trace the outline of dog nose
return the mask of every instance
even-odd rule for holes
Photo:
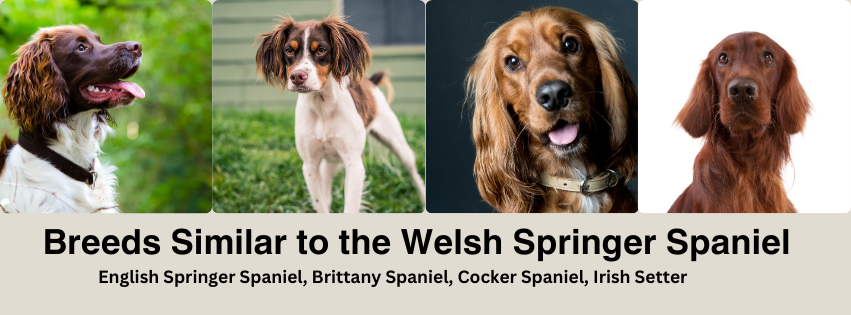
[[[300,85],[304,83],[307,80],[308,76],[307,72],[303,70],[296,70],[295,72],[294,70],[290,76],[290,79],[294,85]]]
[[[733,99],[736,103],[741,104],[747,104],[753,101],[758,95],[758,86],[754,80],[746,78],[736,78],[732,80],[728,87],[728,93],[729,97]]]
[[[536,100],[538,104],[548,111],[556,111],[562,109],[569,103],[569,99],[572,95],[572,90],[569,84],[561,80],[555,80],[546,82],[540,85],[536,91]]]
[[[137,57],[141,57],[142,55],[142,47],[141,43],[133,41],[132,41],[124,43],[127,50],[134,53]]]

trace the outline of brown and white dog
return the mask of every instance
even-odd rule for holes
[[[546,7],[524,13],[502,25],[491,34],[469,71],[467,78],[468,98],[474,99],[473,136],[477,151],[474,169],[480,194],[485,201],[501,212],[637,212],[637,202],[624,183],[636,176],[634,169],[637,163],[637,91],[619,56],[619,46],[605,25],[570,9]]]
[[[321,21],[296,22],[291,18],[283,17],[274,30],[257,36],[262,40],[256,55],[257,71],[263,75],[267,84],[299,93],[295,113],[295,128],[296,146],[303,162],[303,174],[316,212],[330,212],[332,181],[341,164],[345,170],[345,196],[344,213],[360,212],[365,176],[365,170],[362,159],[367,134],[371,135],[391,150],[401,161],[412,177],[420,199],[425,201],[425,188],[416,166],[414,153],[407,143],[399,122],[389,105],[389,101],[376,86],[381,83],[387,84],[389,97],[392,101],[392,88],[385,72],[377,72],[369,80],[362,77],[371,60],[371,54],[363,33],[352,28],[341,18],[329,17]]]
[[[116,167],[101,163],[98,158],[101,144],[112,130],[108,123],[111,119],[107,110],[131,104],[135,99],[144,97],[144,91],[134,83],[123,81],[135,74],[141,64],[142,48],[139,42],[124,42],[107,45],[102,42],[99,36],[83,25],[41,28],[29,41],[17,50],[18,59],[10,66],[2,92],[8,115],[21,129],[20,145],[5,136],[0,144],[0,209],[7,213],[30,212],[67,212],[72,213],[119,212],[115,199]],[[29,142],[41,144],[42,152],[48,151],[95,175],[93,183],[86,183],[73,178],[59,166],[22,147],[24,134],[28,135]]]

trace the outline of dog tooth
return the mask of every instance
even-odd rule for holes
[[[92,91],[96,88],[92,85],[91,85],[89,86],[88,86],[87,90],[91,92]]]
[[[100,93],[100,91],[98,87],[95,87],[94,92]]]

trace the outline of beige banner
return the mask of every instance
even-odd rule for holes
[[[638,214],[616,215],[474,215],[470,214],[348,215],[247,215],[213,214],[139,215],[86,215],[21,215],[0,217],[0,251],[4,265],[0,274],[2,309],[18,313],[177,313],[321,313],[355,311],[377,313],[493,313],[590,311],[595,313],[642,312],[687,314],[698,313],[847,313],[844,301],[849,291],[849,214],[791,215],[670,215]],[[738,254],[716,255],[697,238],[697,247],[709,250],[692,261],[690,254],[672,255],[666,247],[683,248],[667,239],[671,229],[682,229],[688,236],[676,235],[691,248],[692,236],[703,234],[710,245],[719,243],[722,236],[742,235],[748,238],[750,255],[745,253],[740,239]],[[102,245],[94,255],[84,254],[85,235],[94,235],[100,244],[113,234],[120,240],[139,228],[140,240],[151,235],[158,237],[159,254],[144,255],[145,243],[141,240],[142,255],[122,254],[120,242],[109,240],[108,250],[118,249],[117,255],[104,254]],[[463,238],[473,234],[482,239],[486,230],[500,238],[499,255],[492,240],[487,254],[477,254],[455,253],[456,228]],[[350,237],[354,229],[374,242],[384,234],[389,245],[370,247],[370,254],[363,254],[364,242],[358,243],[359,254],[342,255],[339,234],[345,229]],[[204,254],[207,235],[241,236],[240,254]],[[247,229],[251,229],[253,250],[264,234],[274,241],[276,235],[287,235],[276,255],[245,254]],[[410,232],[434,229],[427,254],[407,254],[402,229]],[[101,283],[101,272],[120,274],[138,270],[140,274],[156,273],[158,283]],[[580,254],[573,254],[574,235],[595,235],[605,241],[600,254]],[[327,251],[321,255],[299,253],[299,230],[309,237],[322,234],[328,241]],[[46,229],[61,229],[65,234],[65,254],[45,255]],[[177,229],[187,229],[180,237],[196,246],[195,235],[201,235],[202,254],[175,255],[172,245],[183,251],[187,247],[171,238]],[[453,283],[387,283],[390,270],[394,275],[414,273],[414,280],[434,280],[445,275]],[[539,261],[538,250],[552,248],[544,235],[570,236],[561,255],[557,247]],[[754,229],[759,229],[759,245],[768,240],[771,249],[787,248],[788,254],[753,253]],[[630,283],[593,283],[594,273],[629,274]],[[516,231],[527,228],[534,236],[522,235],[536,246],[530,255],[517,254],[515,245],[526,251],[529,246],[514,239]],[[314,283],[314,271],[321,273],[323,281],[346,281],[345,274],[326,277],[325,273],[349,272],[348,281],[367,281],[371,283]],[[452,242],[450,253],[442,255],[435,252],[436,235],[448,235],[440,243]],[[263,283],[263,274],[282,274],[297,283]],[[605,248],[615,249],[620,244],[618,261],[608,262]],[[548,279],[579,280],[579,272],[588,283],[544,283]],[[216,287],[196,275],[216,273]],[[513,283],[483,283],[493,272],[499,281],[515,279]],[[75,254],[69,254],[72,235],[83,235],[74,245]],[[664,282],[667,271],[668,283],[646,283],[650,273],[656,281]],[[637,271],[643,271],[644,283],[638,283]],[[375,254],[375,248],[388,250],[384,255]],[[300,269],[305,284],[296,282]],[[244,271],[250,283],[240,283]],[[251,286],[252,272],[259,283]],[[542,281],[534,286],[525,279]],[[648,248],[646,239],[655,235]],[[478,279],[479,283],[461,281]]]

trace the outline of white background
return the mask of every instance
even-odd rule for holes
[[[680,127],[672,124],[687,99],[694,83],[701,63],[713,47],[729,34],[745,31],[756,31],[766,34],[783,47],[792,57],[797,67],[800,81],[812,102],[813,109],[803,132],[792,137],[792,162],[784,168],[783,175],[788,196],[799,212],[848,212],[851,208],[851,87],[851,4],[846,0],[768,1],[738,0],[689,1],[673,0],[644,0],[639,3],[639,69],[642,83],[639,87],[640,197],[639,211],[644,212],[666,212],[692,180],[693,161],[702,146],[702,139],[693,139]]]

